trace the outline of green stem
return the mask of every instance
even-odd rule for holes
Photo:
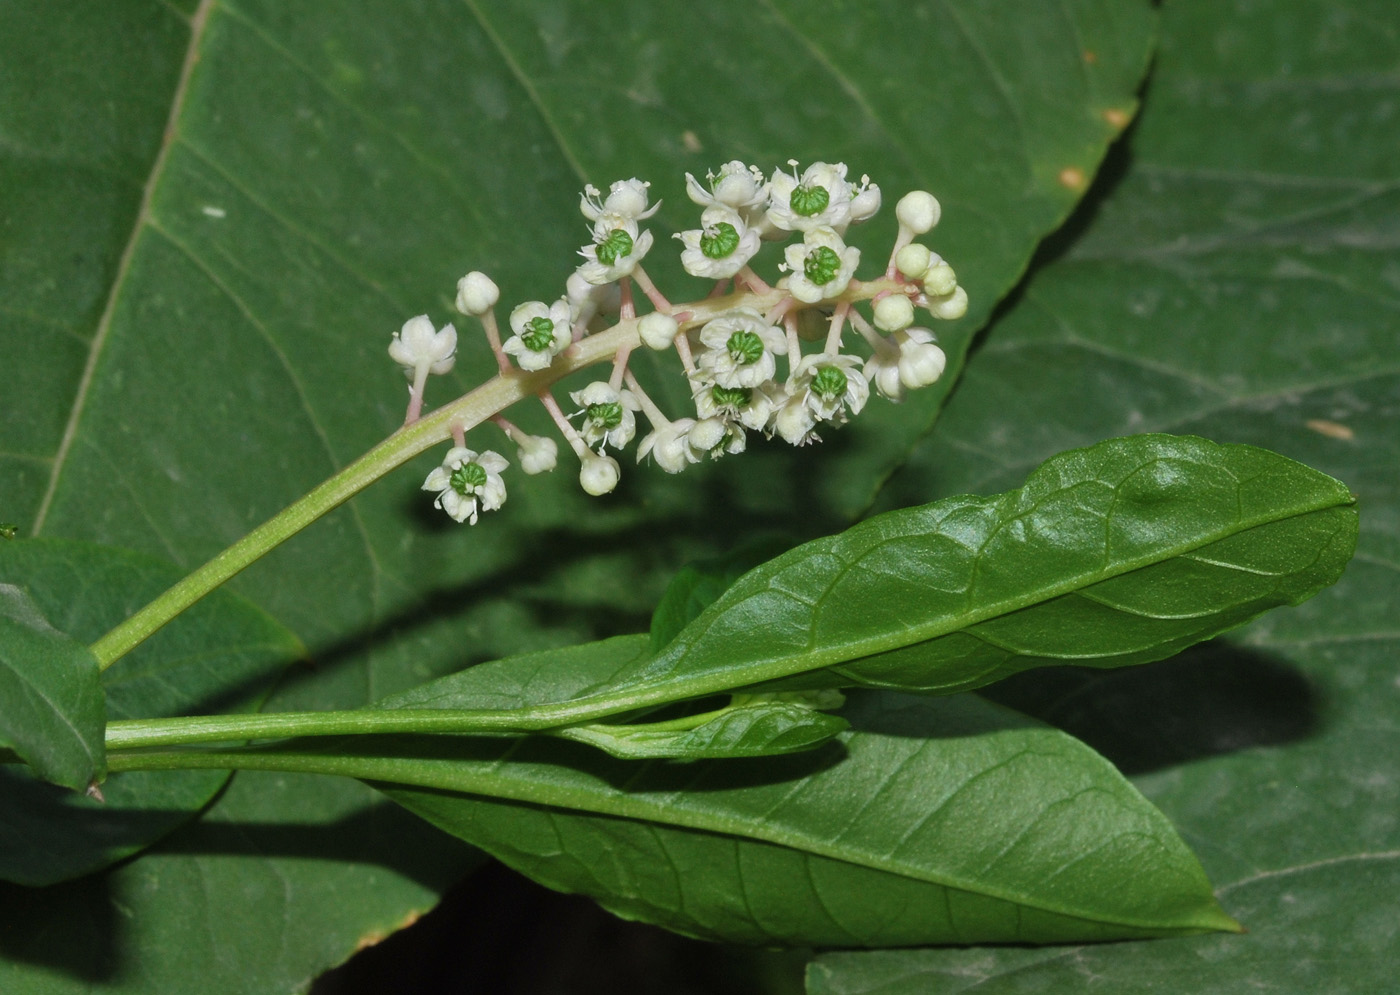
[[[498,375],[469,393],[394,433],[380,444],[204,564],[93,643],[90,648],[104,670],[184,610],[299,531],[358,493],[363,488],[427,449],[451,437],[454,424],[467,431],[522,399],[548,390],[555,382],[581,369],[613,359],[619,349],[640,346],[636,319],[627,319],[598,334],[587,336],[564,352],[548,368],[532,373],[514,371]],[[701,325],[735,307],[748,306],[765,313],[786,295],[782,290],[761,294],[743,292],[675,306],[676,313],[690,312],[681,330]],[[898,286],[893,281],[879,280],[853,286],[842,299],[865,300]]]

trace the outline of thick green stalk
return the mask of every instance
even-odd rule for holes
[[[474,390],[400,430],[297,501],[208,561],[93,643],[90,648],[102,669],[106,669],[185,609],[311,523],[348,500],[365,487],[423,451],[451,437],[455,425],[465,432],[528,396],[542,393],[557,381],[581,369],[612,360],[619,348],[640,346],[636,319],[627,319],[602,332],[586,337],[559,355],[550,367],[533,373],[516,371],[500,374]],[[675,314],[689,313],[681,332],[743,305],[765,313],[787,295],[781,289],[762,294],[743,292],[674,307]],[[862,284],[853,282],[842,300],[866,300],[901,286],[897,282],[883,279]]]

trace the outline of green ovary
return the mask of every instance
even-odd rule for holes
[[[527,322],[520,334],[521,340],[530,350],[538,352],[547,350],[553,343],[555,335],[554,321],[544,317],[536,317]]]
[[[736,361],[747,365],[755,363],[763,356],[764,346],[762,339],[757,334],[747,331],[739,331],[732,334],[727,341],[726,348],[729,355]]]
[[[586,417],[591,423],[607,430],[613,429],[619,426],[622,420],[623,411],[622,406],[619,402],[602,402],[588,405],[586,409]]]
[[[824,285],[834,280],[841,268],[841,258],[834,250],[826,246],[819,246],[806,255],[803,266],[804,273],[809,281],[818,286]]]
[[[793,189],[790,198],[790,206],[793,213],[803,217],[811,217],[821,212],[829,205],[830,197],[827,189],[819,185],[807,186],[799,185]]]
[[[627,232],[621,229],[615,229],[598,246],[596,252],[596,259],[605,265],[611,266],[620,258],[627,256],[631,253],[634,245],[633,240]]]
[[[478,489],[484,487],[487,482],[487,473],[483,467],[473,461],[461,465],[451,472],[449,479],[451,487],[458,493],[464,496],[469,496],[476,493]]]
[[[732,254],[739,244],[741,238],[734,226],[727,222],[720,222],[704,230],[699,242],[700,251],[707,257],[713,259],[722,259]]]
[[[811,382],[811,389],[825,399],[829,400],[841,397],[845,394],[848,384],[848,379],[845,373],[837,367],[831,366],[823,366],[815,374]]]

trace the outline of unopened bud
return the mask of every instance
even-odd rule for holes
[[[914,308],[908,297],[901,294],[892,294],[878,300],[873,307],[873,320],[876,327],[888,333],[910,327],[914,317]]]
[[[459,280],[456,307],[464,314],[480,316],[489,311],[499,299],[499,288],[487,275],[474,270]]]
[[[966,313],[968,308],[968,297],[964,288],[958,286],[953,292],[945,297],[928,300],[927,309],[934,317],[945,320],[952,320],[963,317]]]
[[[941,214],[940,204],[933,195],[925,191],[912,191],[900,199],[896,206],[896,215],[900,225],[917,234],[925,234],[938,224]]]
[[[902,248],[896,255],[895,259],[896,267],[901,274],[912,280],[922,280],[925,273],[934,262],[936,257],[927,247],[917,243],[913,243]]]
[[[953,269],[945,262],[939,261],[928,268],[923,277],[923,287],[925,294],[931,297],[942,297],[952,293],[957,286],[957,278]]]
[[[659,312],[652,312],[639,319],[638,329],[642,342],[651,349],[661,351],[671,347],[678,332],[679,326],[676,320],[669,315]]]
[[[582,458],[582,464],[579,476],[580,486],[591,496],[601,496],[611,492],[617,485],[620,479],[620,469],[617,461],[608,456],[602,456],[585,449]]]

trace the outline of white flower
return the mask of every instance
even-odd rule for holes
[[[777,409],[773,420],[772,431],[794,446],[801,446],[821,440],[813,431],[816,419],[802,396],[789,396]]]
[[[642,439],[639,445],[637,458],[639,463],[650,454],[661,468],[670,474],[679,473],[689,465],[699,461],[701,454],[696,453],[690,443],[688,433],[696,423],[694,419],[684,418],[666,424],[654,430]]]
[[[833,299],[844,293],[848,286],[860,259],[860,249],[847,246],[834,228],[818,227],[805,232],[803,245],[789,245],[785,250],[785,266],[791,273],[788,282],[788,292],[799,301],[810,304]]]
[[[716,383],[703,385],[694,395],[698,415],[703,419],[716,418],[738,423],[751,430],[765,430],[773,413],[774,402],[766,389],[775,386],[770,383],[754,387],[725,387]]]
[[[687,194],[694,203],[705,208],[717,206],[727,207],[741,215],[749,223],[752,215],[768,201],[768,186],[760,169],[737,160],[733,160],[720,167],[719,173],[707,172],[708,191],[691,174],[686,172]]]
[[[673,236],[682,240],[684,247],[681,256],[682,267],[692,275],[707,279],[727,279],[732,277],[750,261],[757,252],[761,244],[758,232],[751,229],[737,212],[725,206],[708,207],[702,214],[701,229],[683,231]]]
[[[464,447],[454,447],[447,454],[442,464],[427,476],[421,489],[439,492],[433,504],[445,511],[457,522],[468,521],[471,525],[476,523],[479,511],[495,510],[503,504],[506,497],[505,487],[500,475],[509,465],[508,461],[493,451],[478,453]]]
[[[578,253],[586,259],[575,271],[589,284],[598,285],[609,284],[631,274],[650,249],[653,239],[649,231],[641,232],[634,220],[617,215],[606,215],[595,224],[594,244],[582,247]]]
[[[853,187],[850,208],[850,223],[858,224],[867,220],[879,211],[882,201],[882,196],[878,185],[872,183],[867,175],[862,175],[859,187]]]
[[[769,180],[769,202],[767,217],[776,228],[787,231],[807,231],[823,225],[843,232],[852,219],[851,202],[854,186],[845,179],[847,167],[844,163],[830,164],[818,162],[808,167],[800,177],[777,169]],[[789,165],[795,168],[797,160],[790,160]]]
[[[698,420],[690,428],[687,434],[687,442],[697,457],[707,455],[714,460],[726,454],[735,454],[743,452],[746,446],[746,437],[742,427],[723,418],[711,417]]]
[[[639,403],[629,390],[616,390],[604,381],[592,382],[580,391],[570,393],[570,398],[581,407],[575,415],[584,415],[580,433],[589,447],[621,449],[629,443],[635,434],[635,411],[639,409]]]
[[[458,290],[456,305],[459,311],[467,315],[481,316],[494,307],[499,298],[499,287],[487,276],[477,270],[469,273],[458,281]]]
[[[572,317],[576,325],[586,328],[597,314],[617,314],[620,307],[620,289],[616,284],[594,285],[585,280],[576,269],[566,280],[566,297],[570,305]]]
[[[601,192],[591,184],[586,186],[580,204],[581,213],[590,221],[597,223],[605,214],[635,220],[650,218],[660,208],[660,202],[648,208],[648,193],[649,183],[633,178],[612,182],[607,198],[600,201]]]
[[[933,343],[933,333],[928,329],[913,327],[895,333],[895,339],[899,346],[898,374],[900,382],[909,389],[915,389],[932,384],[940,378],[946,366],[946,356],[942,349]]]
[[[697,358],[696,362],[703,377],[725,387],[755,387],[773,377],[775,366],[774,354],[787,354],[787,338],[782,330],[766,322],[760,313],[750,308],[737,308],[711,320],[700,331],[700,341],[706,348]]]
[[[584,450],[581,457],[582,461],[579,478],[582,489],[591,496],[601,496],[611,492],[617,485],[620,479],[620,468],[616,460],[611,457]]]
[[[511,312],[509,323],[514,334],[502,346],[503,351],[516,357],[521,370],[534,371],[546,368],[552,363],[554,357],[572,343],[571,321],[572,313],[568,300],[562,299],[549,305],[536,301],[524,302]]]
[[[818,421],[828,421],[840,424],[846,420],[846,407],[853,416],[861,411],[869,397],[869,384],[857,368],[862,363],[856,356],[821,353],[806,356],[798,363],[788,384],[788,391],[793,397],[800,398]]]
[[[868,382],[874,384],[876,388],[883,396],[896,403],[904,400],[905,388],[900,378],[899,369],[900,352],[898,348],[888,343],[887,339],[866,362],[862,372]]]
[[[518,445],[517,458],[523,471],[529,476],[552,471],[557,465],[558,446],[554,440],[548,437],[526,435],[522,433],[516,440]]]
[[[450,324],[435,332],[431,320],[424,314],[405,321],[399,333],[395,333],[388,350],[392,359],[403,367],[408,379],[413,380],[421,367],[426,367],[432,374],[445,374],[454,367],[457,338],[456,329]]]

